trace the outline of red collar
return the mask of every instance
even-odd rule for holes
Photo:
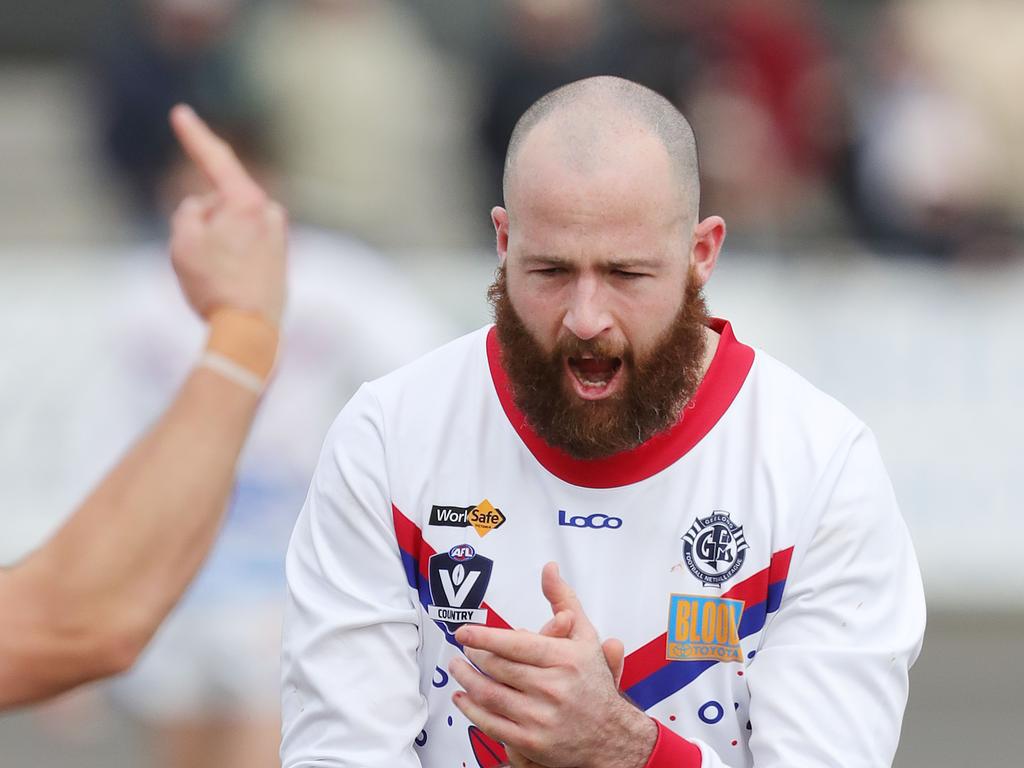
[[[496,392],[507,418],[531,453],[552,474],[570,484],[590,488],[611,488],[635,483],[657,474],[685,455],[712,429],[730,406],[743,384],[754,360],[753,349],[737,341],[728,322],[713,317],[708,325],[720,335],[718,347],[710,365],[694,396],[675,425],[634,449],[601,459],[587,460],[575,459],[564,452],[547,444],[529,425],[514,403],[506,374],[500,362],[500,346],[493,326],[488,333],[486,343],[488,363]]]

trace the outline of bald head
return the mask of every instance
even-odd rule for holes
[[[577,81],[561,87],[542,97],[527,110],[516,124],[508,147],[504,169],[503,188],[506,206],[510,208],[517,182],[521,155],[530,145],[543,144],[542,151],[549,155],[554,154],[568,166],[579,172],[602,169],[617,161],[627,161],[632,148],[653,138],[663,147],[666,161],[670,166],[680,205],[680,213],[688,220],[695,221],[698,214],[700,192],[695,137],[687,120],[668,100],[650,89],[623,78],[604,76]]]

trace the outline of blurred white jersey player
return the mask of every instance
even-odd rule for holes
[[[451,335],[451,329],[415,292],[402,272],[364,245],[342,236],[299,230],[293,235],[290,250],[291,289],[282,329],[282,350],[275,374],[241,460],[235,494],[220,537],[203,571],[132,672],[116,681],[112,689],[116,702],[154,729],[163,762],[172,767],[276,765],[278,735],[280,607],[284,588],[283,561],[290,532],[306,491],[326,424],[361,383],[409,360]],[[103,394],[107,404],[102,433],[112,452],[154,414],[178,380],[203,336],[200,324],[190,321],[169,273],[160,281],[161,261],[140,252],[113,283],[106,336],[119,369],[111,380],[122,389]],[[96,428],[82,430],[95,448]]]

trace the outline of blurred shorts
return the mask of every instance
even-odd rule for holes
[[[278,717],[279,712],[281,613],[280,604],[269,602],[262,604],[222,605],[183,605],[171,615],[132,669],[112,682],[109,689],[114,705],[130,716],[154,724],[214,719],[250,719],[256,717]]]

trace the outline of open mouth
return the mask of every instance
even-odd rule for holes
[[[567,365],[570,375],[570,380],[576,393],[583,399],[593,400],[605,398],[613,394],[618,388],[621,377],[622,359],[617,357],[598,357],[585,355],[580,357],[567,357]]]

